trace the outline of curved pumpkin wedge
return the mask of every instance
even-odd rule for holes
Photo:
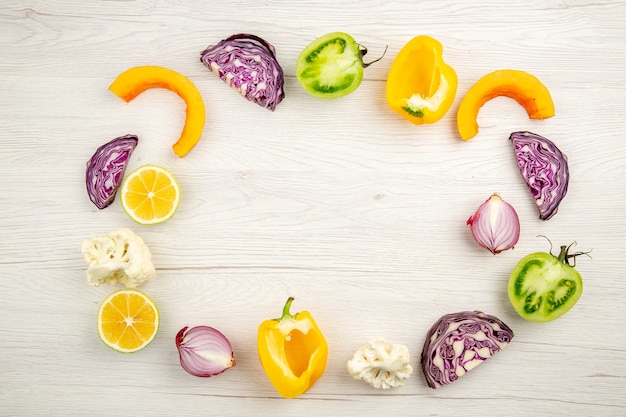
[[[147,89],[156,88],[165,88],[176,93],[187,104],[185,123],[179,138],[172,148],[179,157],[185,156],[195,145],[201,137],[205,122],[205,109],[202,97],[193,83],[185,76],[170,69],[158,66],[137,66],[129,69],[120,74],[109,87],[109,90],[128,103]]]
[[[458,130],[463,140],[467,140],[475,136],[478,132],[477,118],[480,108],[488,101],[499,96],[504,96],[515,99],[527,111],[529,118],[540,120],[554,116],[555,110],[551,96],[546,86],[537,78],[531,74],[520,70],[505,69],[495,71],[484,76],[473,85],[462,100],[457,115],[457,122]]]

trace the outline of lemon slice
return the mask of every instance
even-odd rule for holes
[[[125,176],[120,190],[122,207],[129,217],[136,222],[143,225],[151,225],[161,223],[171,218],[177,210],[180,198],[180,190],[178,184],[172,174],[166,169],[159,166],[147,164],[142,166]]]
[[[97,323],[99,337],[105,345],[119,352],[130,353],[143,349],[155,338],[159,328],[159,312],[154,302],[146,295],[138,290],[130,289],[122,289],[112,293],[101,303],[98,314]]]

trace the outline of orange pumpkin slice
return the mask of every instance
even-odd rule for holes
[[[478,126],[477,119],[480,108],[488,101],[499,96],[504,96],[515,99],[527,111],[529,118],[540,120],[554,116],[555,112],[554,104],[548,89],[540,80],[531,74],[520,70],[504,69],[487,74],[477,81],[469,90],[461,102],[457,115],[457,122],[458,130],[463,140],[467,140],[475,136],[478,132]]]
[[[179,157],[185,156],[195,145],[201,137],[205,122],[205,109],[202,97],[194,84],[186,76],[167,68],[156,66],[137,66],[129,69],[120,74],[109,87],[109,90],[128,103],[147,89],[156,88],[165,88],[175,93],[186,102],[186,116],[185,123],[179,138],[172,148]]]

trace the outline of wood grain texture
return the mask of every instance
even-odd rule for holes
[[[235,0],[221,2],[142,0],[101,2],[5,0],[0,5],[0,245],[0,415],[190,415],[273,416],[448,415],[567,416],[626,416],[626,332],[622,331],[626,296],[625,143],[626,2],[616,0],[594,1],[542,0],[519,2],[310,1],[296,2]],[[142,288],[158,303],[163,324],[151,346],[133,355],[120,355],[99,342],[94,323],[99,303],[116,287],[89,287],[80,248],[82,240],[128,226],[142,236],[152,251],[158,276]],[[154,227],[138,227],[129,220],[117,202],[101,212],[90,203],[84,189],[85,162],[100,144],[129,132],[141,137],[128,169],[152,162],[169,168],[181,184],[182,200],[174,219]],[[294,310],[311,310],[331,347],[326,373],[308,393],[292,401],[280,398],[268,381],[257,359],[256,330],[262,320],[277,316],[287,296],[295,296]],[[427,388],[418,365],[425,332],[442,314],[474,308],[499,316],[517,333],[511,347],[458,382],[438,390]],[[431,34],[442,42],[446,61],[458,71],[460,89],[450,112],[437,125],[415,127],[393,113],[384,102],[386,74],[400,47],[417,34]],[[577,268],[585,278],[585,293],[571,313],[550,324],[524,322],[509,306],[505,285],[512,267],[524,254],[549,249],[546,241],[536,235],[547,235],[556,244],[575,242],[593,258],[579,258]],[[255,33],[274,44],[285,73],[285,98],[274,114],[243,100],[199,63],[200,50],[238,31]],[[295,60],[303,47],[318,36],[338,29],[350,33],[376,57],[389,47],[383,60],[367,68],[361,88],[343,99],[324,101],[309,96],[295,80]],[[480,135],[465,143],[457,137],[455,113],[465,92],[482,75],[500,68],[517,68],[536,74],[551,91],[558,112],[554,118],[535,122],[512,100],[500,97],[487,103],[479,113]],[[508,137],[513,130],[530,130],[554,140],[570,160],[571,187],[555,218],[542,223],[515,164]],[[106,89],[118,73],[134,65],[163,65],[187,75],[204,95],[208,119],[202,140],[181,160],[170,150],[184,122],[184,102],[167,90],[149,90],[127,105]],[[345,363],[360,345],[377,336],[409,346],[415,371],[403,388],[379,392],[351,378]],[[173,337],[182,326],[205,324],[221,329],[232,341],[238,366],[214,379],[192,378],[180,368]],[[494,191],[516,207],[523,225],[517,248],[495,256],[475,245],[464,221]]]

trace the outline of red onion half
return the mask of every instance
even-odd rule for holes
[[[179,331],[175,339],[179,354],[181,365],[185,371],[194,376],[203,377],[208,377],[217,375],[236,365],[233,355],[233,351],[229,340],[218,330],[208,326],[197,326],[190,329],[186,326]]]
[[[514,208],[508,203],[501,199],[498,194],[494,193],[491,197],[484,202],[478,209],[475,214],[469,217],[467,223],[470,227],[473,236],[477,243],[490,251],[495,255],[505,250],[511,249],[518,242],[520,234],[520,224],[518,216]]]
[[[511,133],[510,138],[513,144],[518,167],[538,207],[541,220],[548,220],[556,214],[561,201],[567,193],[569,178],[569,171],[567,158],[552,141],[534,133],[523,131]]]

